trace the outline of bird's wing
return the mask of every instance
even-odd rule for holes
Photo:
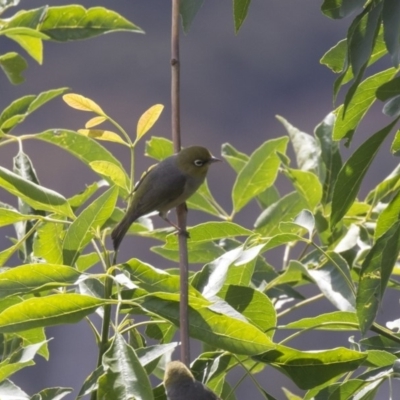
[[[186,179],[185,175],[176,170],[175,166],[168,164],[164,164],[160,163],[146,173],[140,180],[135,189],[137,191],[141,185],[146,190],[141,194],[140,199],[136,204],[136,209],[141,216],[156,210],[164,209],[172,202],[183,194],[185,187]]]

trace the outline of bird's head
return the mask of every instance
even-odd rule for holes
[[[217,162],[222,160],[212,156],[208,149],[200,146],[192,146],[184,149],[180,151],[177,155],[177,162],[178,166],[184,173],[197,178],[205,178],[209,167],[212,163]]]

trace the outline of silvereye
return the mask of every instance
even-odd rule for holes
[[[168,211],[177,206],[185,202],[200,186],[204,182],[210,164],[220,160],[212,156],[206,148],[198,146],[194,146],[183,149],[180,152],[165,159],[147,171],[135,187],[132,201],[130,206],[125,215],[111,233],[114,249],[117,250],[122,240],[132,223],[140,217],[154,211],[158,211],[160,216],[169,223],[176,227],[167,217]]]
[[[180,361],[173,361],[167,364],[164,379],[164,384],[168,400],[220,400],[220,398],[202,383],[198,381],[196,381],[190,370]]]

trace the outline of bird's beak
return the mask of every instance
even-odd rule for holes
[[[222,160],[213,156],[212,156],[209,162],[211,163],[218,162],[222,162]]]

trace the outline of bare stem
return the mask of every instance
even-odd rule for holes
[[[181,350],[181,361],[188,366],[190,362],[189,325],[188,316],[189,307],[188,304],[188,268],[189,270],[186,229],[186,223],[187,209],[184,203],[176,208],[178,225],[180,229],[179,237],[180,273],[180,328]],[[179,17],[179,10],[180,0],[172,0],[172,14],[171,37],[171,113],[172,135],[175,152],[179,152],[181,148],[180,123],[180,70],[179,47]]]

